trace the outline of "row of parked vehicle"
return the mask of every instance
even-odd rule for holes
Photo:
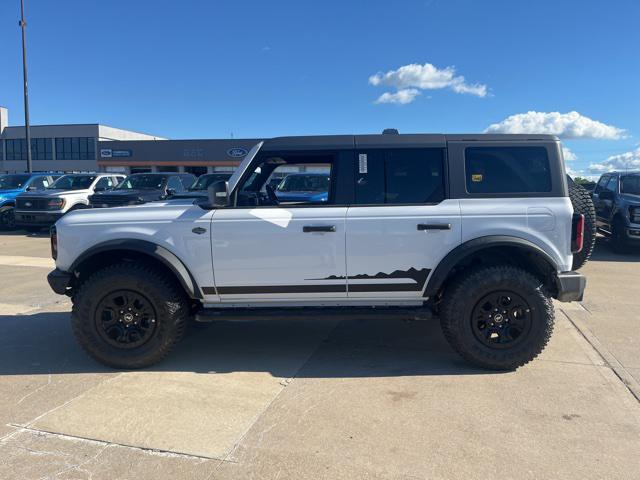
[[[228,180],[232,173],[219,173],[205,174],[198,177],[188,173],[139,173],[127,175],[108,173],[75,173],[69,174],[51,173],[0,174],[0,227],[7,229],[18,227],[30,231],[38,231],[53,224],[65,214],[74,210],[88,208],[104,208],[133,205],[172,198],[193,198],[206,196],[208,187],[214,183]],[[308,173],[296,173],[273,178],[267,186],[282,201],[326,201],[328,197],[329,178],[326,174]]]

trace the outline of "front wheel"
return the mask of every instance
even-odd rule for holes
[[[109,266],[94,273],[82,284],[74,298],[71,318],[74,335],[84,350],[92,357],[104,365],[115,368],[133,369],[147,367],[161,361],[182,337],[188,320],[189,306],[187,298],[170,276],[160,270],[141,264],[127,262]]]
[[[0,229],[11,230],[15,228],[15,217],[14,208],[10,206],[0,208]]]
[[[513,370],[533,360],[545,347],[553,330],[554,320],[553,304],[544,291],[543,285],[537,278],[521,268],[506,265],[475,268],[461,274],[446,289],[440,309],[441,324],[445,337],[451,345],[465,360],[478,367],[496,370]]]

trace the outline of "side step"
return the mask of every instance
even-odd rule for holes
[[[223,308],[203,308],[196,312],[194,319],[198,322],[206,323],[216,321],[244,321],[300,318],[331,319],[339,318],[352,320],[357,319],[391,319],[428,320],[434,317],[433,309],[426,307],[296,307],[244,308],[239,309]]]

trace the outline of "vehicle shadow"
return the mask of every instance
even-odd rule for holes
[[[9,230],[0,228],[0,236],[28,237],[35,237],[42,238],[49,237],[49,231],[47,228],[43,228],[41,231],[35,232],[29,232],[25,230],[18,229],[18,228]]]
[[[623,253],[615,253],[611,248],[610,243],[608,238],[599,235],[596,239],[596,243],[592,254],[589,261],[624,262],[640,262],[640,248],[634,248],[636,249],[629,248],[627,252]]]
[[[446,343],[437,321],[371,320],[353,320],[331,321],[302,318],[295,319],[243,322],[218,322],[189,329],[185,337],[165,361],[147,370],[158,372],[226,373],[231,372],[267,372],[277,377],[306,377],[313,378],[445,375],[469,375],[490,373],[467,366]],[[4,334],[0,338],[0,375],[76,374],[109,372],[114,371],[88,358],[72,336],[68,313],[45,312],[31,315],[0,316],[0,326]]]

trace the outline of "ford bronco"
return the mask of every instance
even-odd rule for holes
[[[512,370],[534,359],[548,343],[554,324],[553,298],[563,302],[582,300],[586,279],[572,269],[573,254],[583,248],[584,216],[573,212],[559,140],[550,135],[496,135],[386,134],[274,138],[259,143],[250,151],[229,180],[211,185],[206,198],[167,200],[135,206],[71,212],[52,226],[51,241],[56,268],[47,279],[55,292],[72,297],[71,323],[79,344],[96,360],[115,368],[142,368],[162,360],[180,339],[191,320],[200,321],[306,316],[344,318],[389,317],[395,319],[439,317],[447,341],[467,362],[487,369]],[[327,198],[280,200],[269,180],[293,169],[326,172],[329,179]]]

